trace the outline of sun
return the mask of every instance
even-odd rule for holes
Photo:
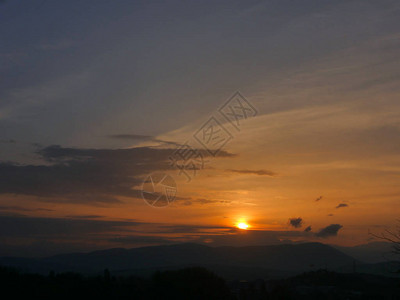
[[[239,222],[236,226],[240,229],[241,229],[245,230],[249,228],[249,225],[247,223],[243,222]]]

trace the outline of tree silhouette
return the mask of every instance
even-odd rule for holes
[[[378,235],[371,233],[370,234],[375,237],[382,240],[392,243],[393,248],[393,252],[398,255],[400,255],[400,218],[398,221],[399,224],[397,225],[395,230],[393,230],[385,229],[385,231]]]
[[[107,269],[105,269],[104,272],[104,278],[106,282],[109,282],[111,279],[111,275],[109,270]]]

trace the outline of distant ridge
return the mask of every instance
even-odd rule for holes
[[[337,246],[333,245],[333,247],[344,253],[353,257],[361,261],[369,263],[376,263],[385,262],[396,259],[396,255],[394,255],[393,251],[393,247],[392,243],[386,242],[380,241],[382,242],[373,242],[366,244],[359,245],[350,247]]]
[[[15,258],[0,258],[0,264],[21,268],[28,271],[39,272],[47,272],[51,270],[60,271],[99,272],[107,268],[115,272],[126,270],[148,270],[165,269],[191,265],[206,266],[229,269],[236,268],[250,270],[270,270],[294,273],[326,268],[335,269],[353,264],[354,258],[330,246],[319,243],[287,244],[279,245],[235,247],[228,246],[214,247],[191,243],[173,245],[144,247],[131,249],[117,248],[86,253],[79,253],[65,254],[39,259]]]

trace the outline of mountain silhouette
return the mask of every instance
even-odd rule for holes
[[[75,253],[59,255],[40,259],[0,257],[0,264],[17,267],[27,271],[46,272],[50,270],[61,271],[72,271],[90,273],[99,272],[107,268],[113,271],[125,272],[137,270],[143,270],[172,269],[187,266],[206,266],[212,269],[225,269],[228,273],[234,270],[263,270],[271,272],[289,272],[290,274],[324,268],[334,269],[351,265],[355,262],[354,258],[330,246],[319,243],[287,244],[263,246],[232,247],[228,246],[220,247],[211,247],[198,244],[187,243],[165,246],[154,246],[129,249],[117,248],[86,253]]]
[[[372,243],[364,244],[350,247],[336,246],[332,246],[335,248],[348,255],[352,256],[358,260],[363,261],[370,263],[375,263],[386,262],[389,260],[394,260],[396,257],[393,251],[393,247],[392,243],[386,242],[370,242]]]

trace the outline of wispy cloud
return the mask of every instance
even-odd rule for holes
[[[350,206],[349,205],[345,203],[341,203],[337,205],[336,208],[337,209],[342,208]]]
[[[272,177],[277,176],[277,173],[273,172],[274,171],[264,170],[249,170],[245,169],[241,170],[237,169],[228,169],[225,171],[229,172],[243,174],[249,174],[263,176],[268,176]]]
[[[168,141],[156,138],[156,137],[148,135],[132,134],[115,134],[113,135],[109,135],[108,137],[110,138],[122,140],[131,141],[151,141],[157,143],[171,145],[180,146],[181,144],[172,141]]]
[[[225,205],[231,203],[231,201],[229,200],[214,199],[198,198],[194,199],[190,198],[180,198],[182,199],[178,199],[174,202],[180,205],[185,205],[185,206],[197,204],[200,205]]]
[[[104,218],[104,216],[98,215],[69,215],[65,216],[66,218],[81,219],[97,219]]]
[[[143,140],[154,139],[154,137],[149,135],[130,134],[129,134],[116,134],[112,135],[109,135],[108,137],[116,139],[131,140]]]
[[[0,206],[0,211],[21,211],[25,212],[44,211],[50,212],[55,210],[44,208],[28,208],[17,206]]]

